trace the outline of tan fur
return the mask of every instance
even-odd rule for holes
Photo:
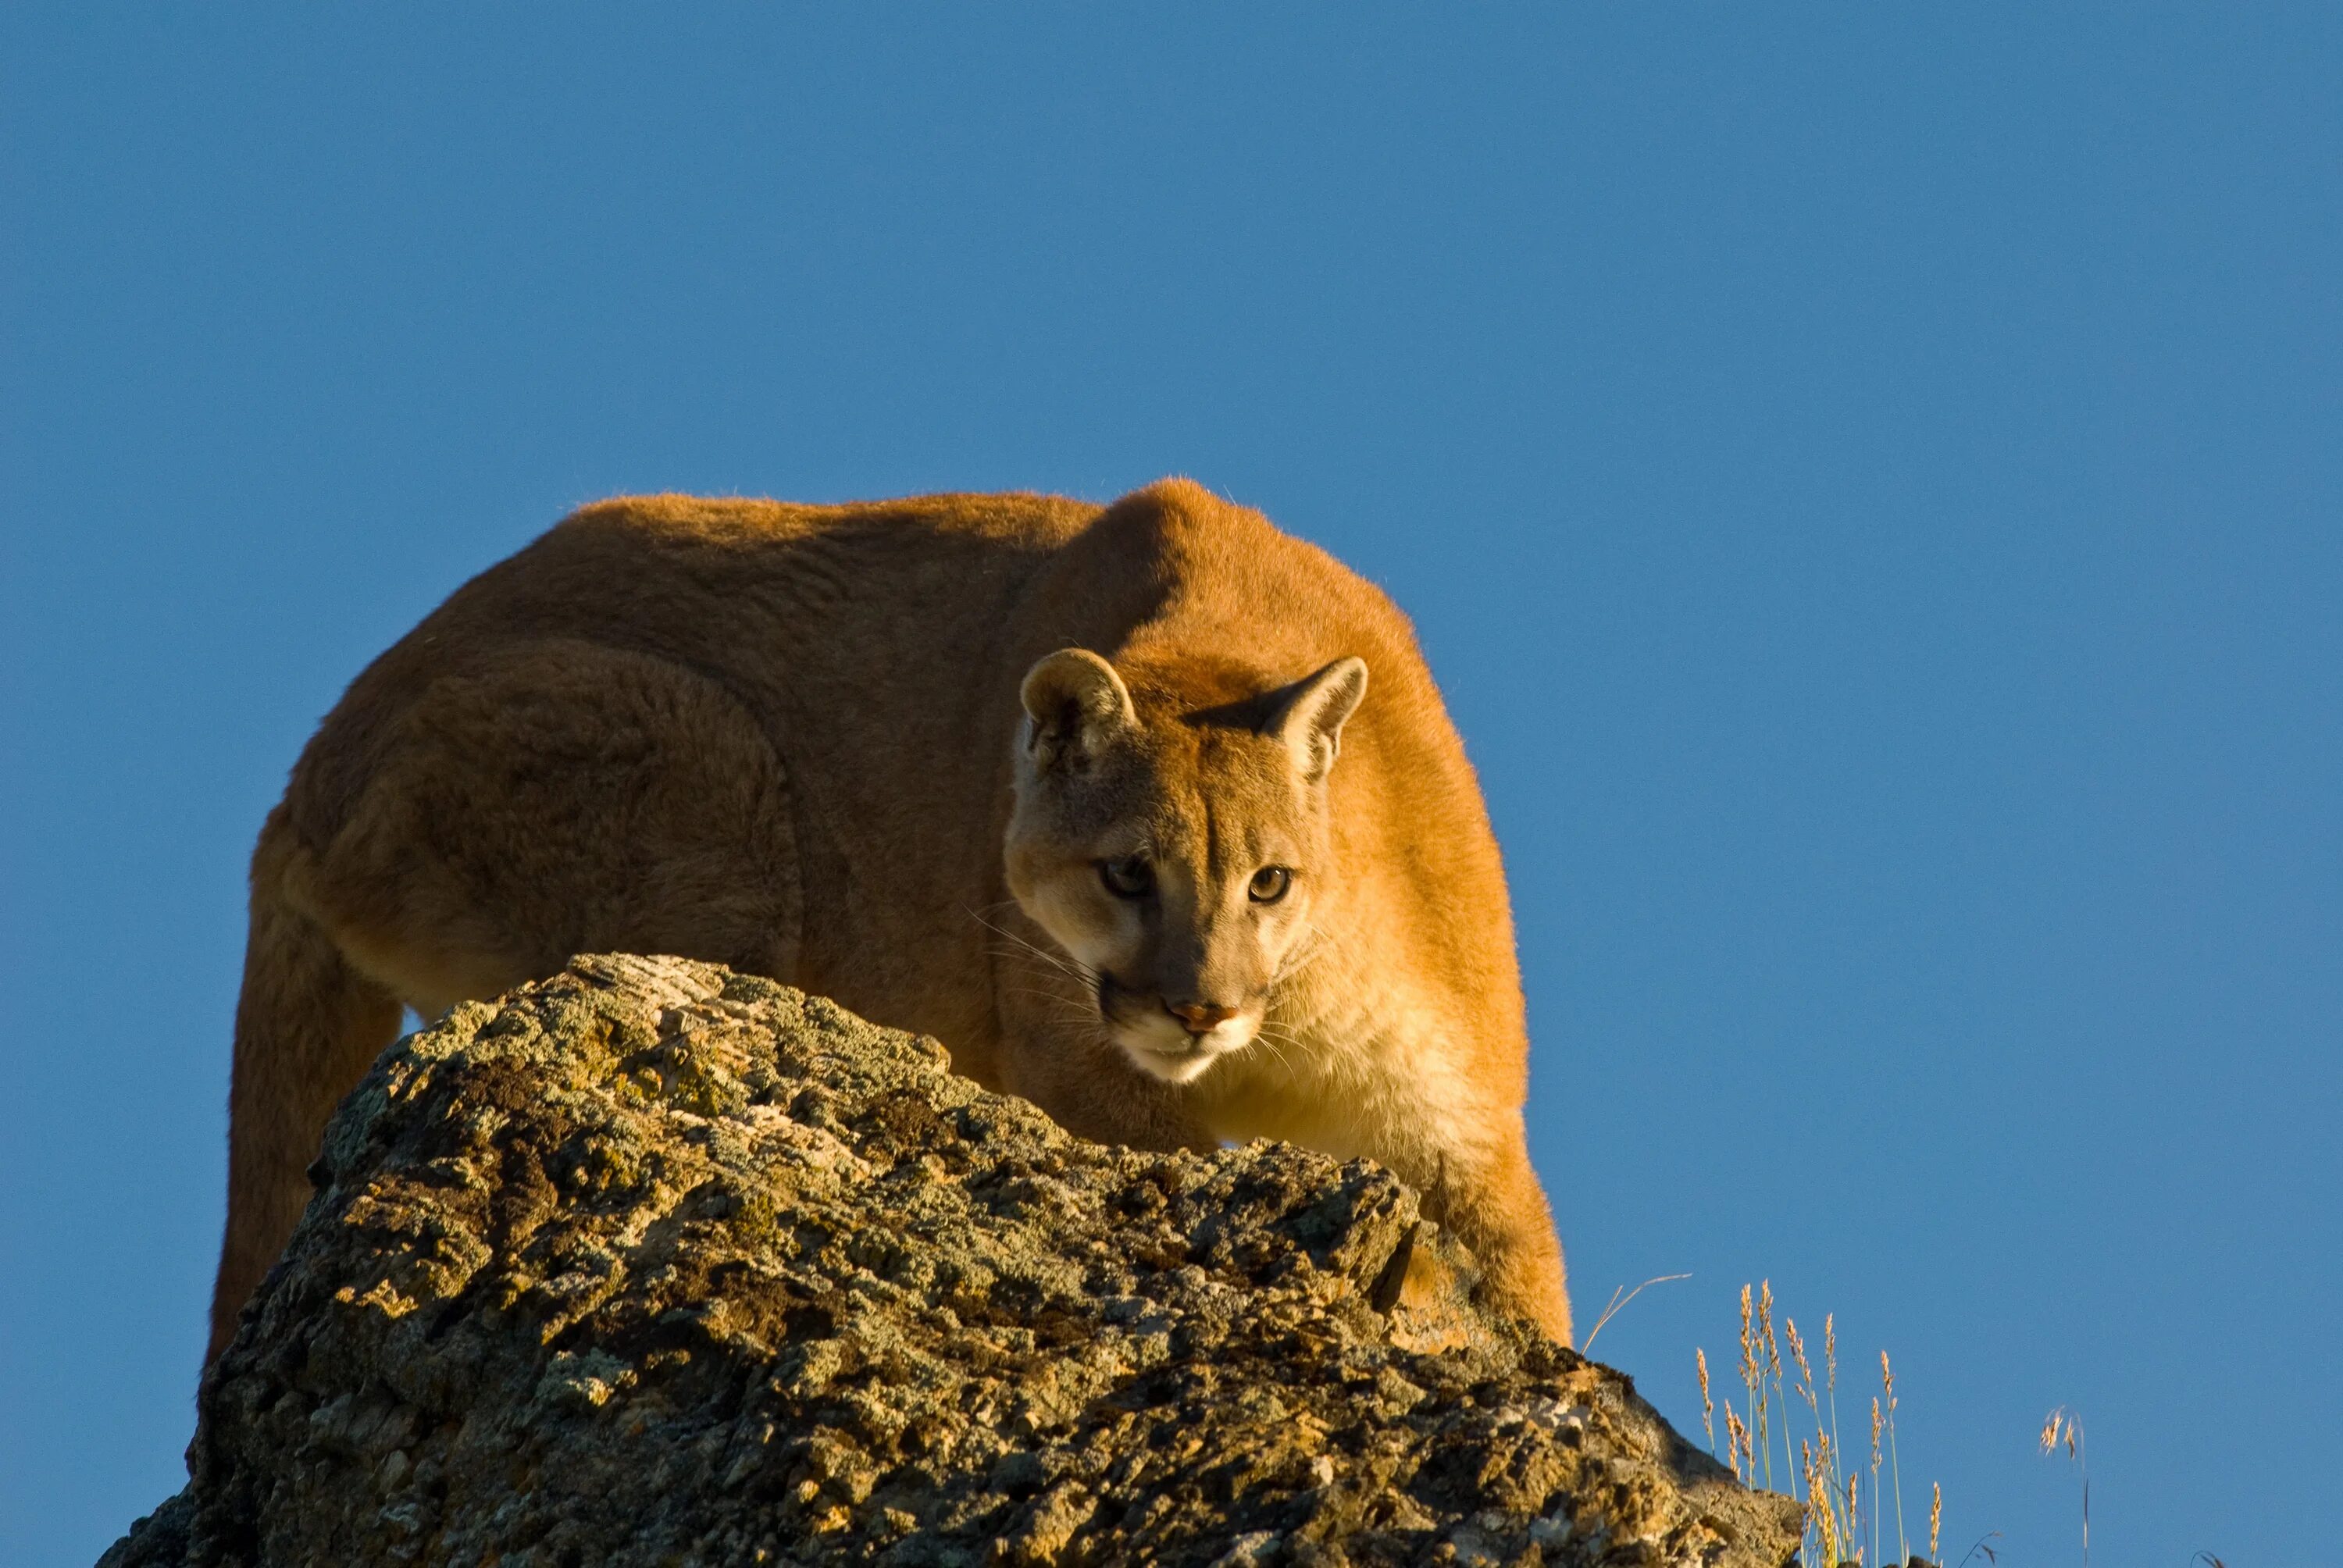
[[[395,1031],[399,1002],[427,1016],[553,971],[578,950],[660,951],[721,961],[822,992],[874,1020],[938,1036],[979,1082],[1026,1095],[1077,1132],[1156,1149],[1264,1135],[1389,1163],[1484,1258],[1490,1300],[1569,1338],[1561,1254],[1523,1143],[1526,1036],[1506,888],[1477,785],[1404,618],[1373,586],[1250,512],[1175,479],[1103,508],[1035,495],[943,496],[836,508],[657,496],[590,506],[462,588],[357,679],[306,749],[256,851],[246,982],[237,1017],[227,1231],[214,1306],[212,1354],[297,1220],[325,1117]],[[1106,886],[1103,860],[1147,884],[1136,898]]]

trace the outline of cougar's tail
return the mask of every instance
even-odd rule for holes
[[[226,1223],[212,1310],[206,1363],[217,1356],[236,1332],[241,1309],[287,1242],[311,1192],[307,1171],[317,1153],[330,1111],[397,1032],[401,1005],[388,990],[352,969],[326,930],[287,901],[285,879],[303,855],[281,805],[272,812],[261,834],[253,861],[247,951],[235,1026]]]

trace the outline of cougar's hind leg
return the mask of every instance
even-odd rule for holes
[[[716,961],[789,981],[796,978],[801,919],[795,830],[783,769],[770,741],[741,705],[713,680],[658,657],[564,639],[516,648],[493,666],[435,680],[376,739],[367,779],[326,843],[306,899],[359,966],[412,1002],[480,999],[558,970],[572,954],[589,951],[661,953]]]
[[[577,641],[518,647],[494,664],[439,677],[379,719],[321,729],[256,849],[246,971],[237,1018],[231,1109],[229,1215],[213,1312],[212,1355],[232,1336],[240,1307],[287,1240],[309,1192],[307,1176],[332,1109],[397,1031],[402,1000],[428,1017],[461,1000],[486,1000],[593,950],[676,954],[794,980],[801,930],[795,834],[781,765],[769,741],[739,703],[711,680],[658,658]]]
[[[354,970],[324,930],[285,901],[282,883],[286,859],[293,850],[282,806],[265,826],[255,858],[245,970],[235,1025],[227,1215],[212,1310],[206,1362],[216,1356],[235,1332],[241,1309],[289,1237],[311,1192],[307,1173],[332,1109],[398,1030],[401,1005],[389,990]]]

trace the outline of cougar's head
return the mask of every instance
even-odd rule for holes
[[[1143,1070],[1172,1083],[1189,1082],[1259,1035],[1272,987],[1311,940],[1310,910],[1330,869],[1326,782],[1344,725],[1366,692],[1367,668],[1358,658],[1341,658],[1293,684],[1228,694],[1225,674],[1200,701],[1197,685],[1135,675],[1131,686],[1105,658],[1069,648],[1041,658],[1025,676],[1015,772],[1015,807],[1006,843],[1007,882],[1021,906],[1079,966],[1105,1034]]]

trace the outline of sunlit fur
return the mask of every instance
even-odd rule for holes
[[[305,750],[256,846],[231,1102],[229,1211],[213,1313],[213,1354],[299,1215],[326,1116],[395,1032],[402,1003],[427,1016],[553,971],[579,950],[668,952],[721,961],[825,993],[871,1020],[937,1036],[980,1083],[1028,1097],[1076,1133],[1158,1150],[1270,1135],[1391,1165],[1483,1259],[1487,1300],[1569,1336],[1561,1257],[1522,1126],[1528,1049],[1504,879],[1476,782],[1405,620],[1383,595],[1322,552],[1186,481],[1164,481],[1105,508],[1041,496],[939,496],[838,508],[652,496],[591,506],[465,586],[357,679]],[[1100,880],[1099,861],[1137,855],[1154,868],[1151,899],[1118,900]],[[1285,899],[1257,905],[1245,886],[1264,864],[1293,869]],[[1168,1007],[1226,1008],[1228,1018],[1192,1034]]]

